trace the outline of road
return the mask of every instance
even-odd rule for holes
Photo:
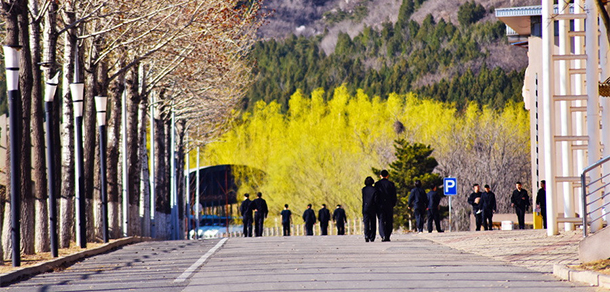
[[[116,251],[87,259],[64,270],[40,275],[4,288],[7,291],[180,291],[188,292],[201,291],[439,291],[597,291],[592,288],[561,281],[551,275],[512,265],[508,263],[450,248],[426,239],[420,235],[399,235],[394,237],[392,242],[379,242],[367,243],[359,236],[233,238],[226,240],[144,242],[128,246]]]

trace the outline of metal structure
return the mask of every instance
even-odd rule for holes
[[[102,208],[101,212],[102,220],[102,232],[103,240],[106,244],[109,240],[108,227],[108,206],[106,165],[106,146],[107,142],[106,123],[106,119],[107,97],[103,96],[96,96],[95,98],[97,113],[97,121],[99,129],[100,169],[100,189]]]
[[[583,212],[584,216],[582,216],[583,235],[585,238],[588,234],[588,225],[595,226],[602,225],[604,220],[605,215],[603,211],[610,203],[609,199],[610,195],[603,190],[610,186],[610,181],[606,180],[606,178],[610,177],[610,173],[606,173],[602,176],[594,180],[587,183],[588,174],[595,170],[600,171],[600,168],[607,167],[610,165],[610,155],[598,161],[584,169],[581,175],[581,183],[584,187],[582,189],[582,198]]]
[[[58,83],[59,71],[55,76],[46,82],[45,91],[45,126],[47,149],[46,157],[47,169],[47,186],[48,196],[50,243],[52,257],[58,257],[57,211],[56,198],[54,184],[55,180],[54,167],[54,145],[52,137],[53,137],[53,103],[56,90]]]
[[[74,73],[73,83],[70,84],[70,88],[74,110],[74,116],[75,122],[74,126],[75,136],[75,155],[76,159],[75,164],[75,179],[76,191],[75,195],[76,201],[76,240],[80,248],[86,248],[86,216],[85,212],[86,208],[86,201],[84,191],[84,168],[83,145],[83,107],[84,85],[80,78],[80,69],[78,47],[75,54]]]

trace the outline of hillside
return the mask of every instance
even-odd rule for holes
[[[256,81],[247,96],[244,107],[249,109],[256,100],[278,100],[285,110],[291,95],[298,89],[307,95],[320,86],[329,92],[344,83],[352,93],[361,88],[366,94],[384,97],[393,92],[402,93],[413,92],[442,101],[454,102],[461,106],[473,101],[499,108],[509,101],[521,101],[522,72],[527,65],[526,49],[511,46],[507,43],[503,24],[494,17],[493,8],[499,6],[532,5],[531,0],[452,1],[430,0],[273,0],[266,2],[268,7],[275,9],[274,15],[262,29],[260,33],[264,40],[256,44],[253,54],[257,62]]]

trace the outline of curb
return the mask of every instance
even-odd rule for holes
[[[0,274],[0,287],[3,287],[19,280],[31,277],[38,274],[44,273],[63,266],[68,266],[85,258],[101,254],[120,247],[131,244],[152,240],[148,238],[134,237],[127,237],[106,244],[99,247],[68,255],[30,266],[21,268],[5,274]]]
[[[578,282],[588,284],[602,288],[610,289],[610,275],[603,274],[592,271],[585,271],[570,269],[567,265],[555,264],[553,268],[553,274],[557,277],[572,282]]]

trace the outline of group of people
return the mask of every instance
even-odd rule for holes
[[[242,215],[243,221],[243,233],[244,237],[252,237],[252,225],[254,222],[254,233],[256,237],[262,236],[263,232],[264,221],[268,215],[268,208],[266,202],[262,197],[262,192],[257,192],[257,198],[253,200],[249,200],[249,193],[244,194],[244,199],[240,207],[240,211]]]
[[[380,174],[381,179],[376,182],[370,176],[365,179],[365,186],[362,190],[362,197],[363,209],[362,207],[365,242],[374,242],[376,235],[376,218],[379,223],[379,234],[382,241],[389,241],[393,230],[393,209],[397,201],[397,196],[395,184],[388,179],[389,175],[388,170],[382,170]]]
[[[437,232],[442,233],[443,231],[440,226],[440,205],[441,195],[438,193],[436,184],[430,186],[430,190],[427,194],[423,188],[420,180],[416,180],[414,184],[416,186],[411,190],[408,202],[408,208],[412,210],[416,221],[416,228],[419,234],[423,232],[425,217],[427,214],[427,229],[430,234],[433,230],[433,222],[434,222]]]
[[[340,204],[337,205],[331,216],[329,209],[327,209],[326,204],[321,204],[322,208],[318,211],[318,215],[317,219],[315,213],[312,209],[312,204],[308,204],[307,207],[302,216],[305,225],[306,235],[310,236],[314,235],[313,230],[316,220],[319,221],[320,225],[321,235],[328,235],[328,228],[330,220],[334,222],[337,229],[337,235],[345,235],[345,226],[347,222],[347,217],[345,211]],[[288,210],[288,206],[286,203],[285,208],[282,212],[282,218],[283,232],[284,236],[290,236],[290,211]]]

